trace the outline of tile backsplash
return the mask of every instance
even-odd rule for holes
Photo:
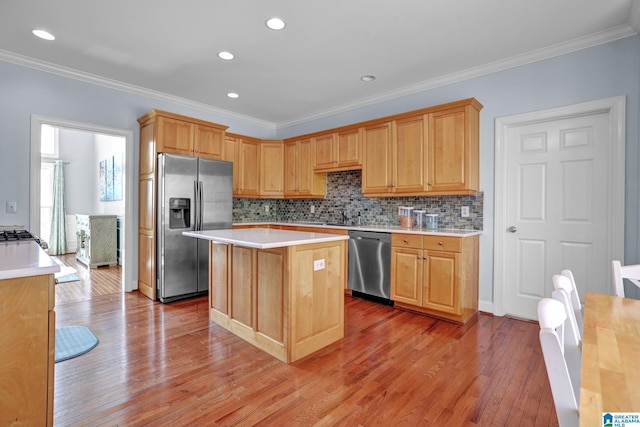
[[[233,198],[233,222],[271,221],[294,222],[340,222],[343,211],[349,224],[357,224],[359,215],[363,225],[399,225],[398,206],[407,206],[438,214],[439,228],[447,228],[483,230],[483,192],[479,192],[474,196],[388,197],[378,197],[372,198],[363,196],[361,189],[361,170],[327,173],[327,194],[325,199],[257,199]],[[460,207],[469,206],[469,217],[461,217]],[[310,213],[312,205],[316,213]],[[268,213],[264,207],[268,205]]]

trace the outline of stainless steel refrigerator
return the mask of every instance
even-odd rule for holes
[[[157,297],[164,303],[202,294],[208,292],[208,241],[183,236],[181,232],[193,230],[227,229],[232,227],[232,163],[228,162],[162,153],[158,155],[157,234]]]

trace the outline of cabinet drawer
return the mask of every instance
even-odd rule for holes
[[[406,234],[392,233],[392,246],[399,247],[415,248],[420,249],[422,248],[423,242],[422,243],[423,235]]]
[[[424,249],[430,250],[434,250],[456,252],[461,252],[461,238],[457,237],[443,236],[435,236],[431,235],[429,236],[424,236]]]

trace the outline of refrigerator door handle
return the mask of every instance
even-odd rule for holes
[[[194,206],[193,206],[195,218],[194,219],[194,230],[197,231],[201,228],[199,228],[200,222],[200,210],[199,206],[200,202],[199,197],[199,181],[195,180],[197,181],[194,181]]]
[[[199,218],[198,229],[202,231],[203,223],[203,213],[204,215],[203,208],[203,183],[202,181],[198,181],[198,202]]]

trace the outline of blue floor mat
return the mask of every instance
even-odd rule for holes
[[[60,328],[56,328],[55,341],[55,362],[58,362],[76,357],[86,353],[97,346],[99,341],[90,329],[84,326],[67,326]]]

